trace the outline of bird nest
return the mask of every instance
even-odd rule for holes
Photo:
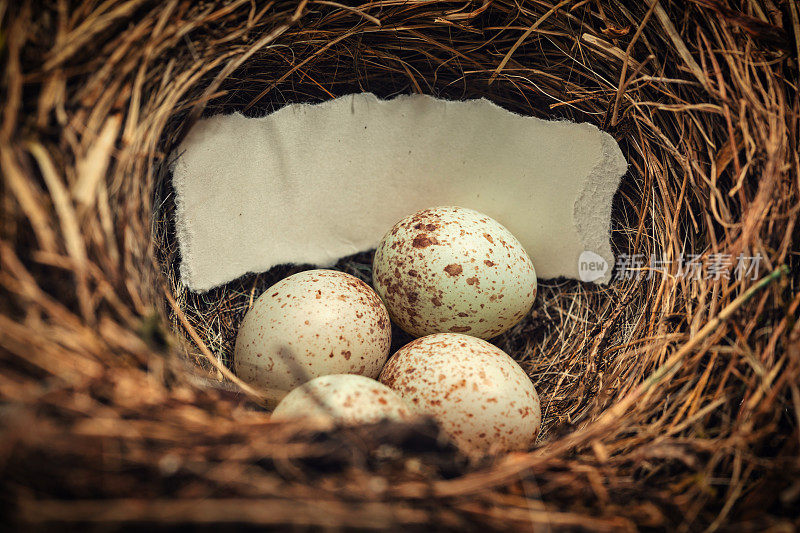
[[[797,258],[800,22],[796,3],[778,0],[662,2],[377,1],[361,5],[326,1],[79,1],[58,3],[0,2],[2,69],[0,124],[0,369],[0,460],[5,515],[12,526],[279,526],[464,529],[541,527],[604,530],[648,528],[694,530],[796,526],[800,494],[800,338]],[[272,422],[253,391],[243,388],[227,368],[237,327],[245,311],[266,286],[307,266],[292,265],[244,278],[204,294],[192,294],[179,281],[168,156],[200,116],[236,111],[257,117],[293,102],[316,102],[363,90],[385,97],[417,92],[450,99],[486,98],[516,113],[593,123],[616,138],[631,165],[613,204],[612,243],[619,262],[607,287],[560,280],[543,283],[532,314],[495,342],[522,364],[542,396],[543,431],[532,451],[474,460],[464,457],[429,420],[317,431],[298,423]],[[369,281],[370,253],[343,259],[336,267]]]

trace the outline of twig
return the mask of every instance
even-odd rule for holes
[[[280,399],[282,395],[276,392],[270,393],[263,393],[256,390],[244,382],[234,374],[214,356],[189,322],[182,310],[173,297],[168,287],[164,287],[164,293],[169,303],[182,325],[200,350],[202,355],[227,379],[239,386],[240,389],[258,403],[265,404],[274,402]]]
[[[715,330],[723,322],[729,319],[733,314],[737,310],[759,292],[789,272],[788,266],[782,265],[756,283],[725,307],[672,356],[646,379],[642,386],[643,391],[652,387],[669,375],[677,371],[683,358]]]
[[[550,9],[533,23],[518,39],[512,46],[503,58],[500,63],[490,77],[487,85],[491,85],[502,70],[509,61],[514,53],[531,34],[546,20],[554,13],[558,11],[563,6],[572,2],[574,0],[562,0],[562,1]]]

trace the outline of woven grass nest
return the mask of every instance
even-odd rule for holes
[[[377,1],[361,5],[323,0],[262,2],[114,1],[0,2],[2,71],[0,119],[0,466],[5,524],[21,529],[188,525],[205,530],[248,526],[419,529],[755,530],[800,528],[800,350],[798,250],[800,107],[797,90],[800,37],[798,5],[790,0],[596,1]],[[316,102],[362,90],[384,97],[417,92],[453,99],[484,97],[518,113],[593,123],[616,137],[631,165],[614,203],[612,239],[616,254],[662,255],[671,261],[602,287],[557,279],[542,285],[532,315],[496,342],[528,370],[543,400],[543,433],[531,452],[468,461],[428,420],[318,432],[294,423],[273,423],[254,397],[230,379],[227,364],[238,324],[253,298],[275,281],[308,266],[283,266],[198,296],[180,285],[168,157],[197,117],[236,110],[256,117],[293,102]],[[762,256],[758,276],[685,276],[680,255]],[[336,267],[369,280],[370,253],[344,259]]]

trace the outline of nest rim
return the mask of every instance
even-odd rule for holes
[[[767,9],[759,1],[730,7],[711,0],[682,5],[654,2],[650,6],[492,2],[404,4],[379,2],[356,8],[327,2],[278,2],[271,10],[245,9],[243,2],[208,9],[167,5],[102,16],[104,7],[84,4],[85,27],[68,18],[37,18],[28,5],[7,7],[3,24],[8,61],[0,149],[7,185],[0,192],[8,211],[0,237],[3,365],[13,377],[38,391],[47,378],[55,382],[61,403],[30,402],[7,382],[0,382],[0,396],[43,428],[21,433],[12,455],[35,474],[8,468],[20,524],[46,520],[93,524],[88,500],[71,511],[61,500],[111,497],[112,523],[169,515],[146,505],[140,515],[125,511],[122,489],[101,490],[104,478],[146,489],[157,501],[180,501],[184,487],[156,489],[144,479],[131,480],[120,467],[82,484],[68,478],[69,471],[90,473],[102,456],[97,447],[119,444],[118,460],[163,478],[163,456],[197,457],[201,468],[190,476],[200,495],[216,494],[227,485],[242,505],[249,497],[276,501],[275,483],[323,478],[356,502],[385,505],[384,524],[420,524],[420,515],[450,528],[475,521],[496,527],[536,523],[595,529],[650,527],[718,528],[738,524],[791,524],[792,473],[800,472],[797,447],[800,344],[796,222],[798,98],[791,80],[798,66],[797,8]],[[671,265],[664,271],[599,289],[568,281],[540,286],[542,307],[496,343],[522,363],[543,397],[558,398],[534,452],[471,464],[452,463],[453,451],[428,438],[429,454],[400,447],[411,458],[423,453],[436,468],[397,474],[398,488],[371,495],[352,486],[360,474],[395,476],[396,460],[343,458],[339,451],[351,432],[321,436],[299,426],[270,424],[237,387],[220,384],[205,370],[228,368],[213,364],[255,294],[302,265],[246,277],[204,296],[189,295],[179,282],[167,157],[197,117],[235,109],[259,115],[291,102],[318,101],[356,88],[387,96],[406,91],[460,99],[481,95],[513,111],[591,122],[615,135],[631,165],[614,202],[614,253],[713,254],[763,253],[766,274],[757,279],[683,279]],[[280,445],[327,457],[347,472],[326,477],[320,465],[298,467],[277,458]],[[157,445],[173,425],[187,434],[209,431],[209,442]],[[220,481],[209,466],[258,473],[252,486]],[[335,267],[365,280],[369,256],[346,258]],[[203,453],[227,458],[225,442],[237,442],[243,457],[224,464]],[[275,518],[249,515],[252,523],[301,524],[273,509]],[[366,528],[382,522],[355,515],[331,523]],[[25,30],[31,20],[59,37],[71,46],[56,47],[45,33]],[[59,467],[68,444],[81,442],[75,465]],[[33,359],[23,342],[27,332],[36,348],[54,359]],[[41,456],[56,474],[49,483],[35,465]],[[420,502],[420,485],[431,493],[438,511]],[[145,393],[140,401],[126,398],[137,382]],[[98,425],[104,413],[114,419],[114,432]],[[266,465],[257,458],[259,446],[273,455]],[[33,510],[42,498],[49,504],[40,519]],[[302,493],[291,492],[293,505],[307,505]],[[74,398],[92,398],[82,415]],[[481,498],[488,512],[469,505],[472,496]],[[206,523],[225,523],[220,507]],[[161,425],[139,438],[131,430]],[[431,429],[423,423],[413,430],[430,437]],[[162,457],[145,457],[154,448]]]

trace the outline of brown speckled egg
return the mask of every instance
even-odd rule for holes
[[[359,374],[373,378],[378,375],[389,354],[391,338],[391,327],[387,311],[378,296],[367,284],[348,274],[331,270],[311,270],[298,273],[281,280],[262,294],[247,313],[240,328],[235,346],[234,363],[236,374],[244,381],[256,387],[276,393],[286,392],[315,377],[330,374]]]
[[[534,443],[540,428],[541,415],[539,398],[530,379],[518,364],[502,350],[483,340],[462,334],[440,333],[417,339],[397,351],[389,360],[381,373],[379,380],[397,392],[416,413],[433,416],[460,447],[469,453],[497,453],[527,449]]]
[[[528,313],[535,299],[537,282],[533,263],[522,246],[507,229],[496,221],[473,210],[457,207],[438,207],[420,211],[401,220],[384,236],[375,253],[373,265],[373,285],[385,303],[394,322],[412,335],[420,336],[441,332],[466,333],[486,340],[508,330]]]
[[[273,413],[272,418],[276,420],[305,417],[318,424],[325,425],[333,421],[349,425],[372,423],[384,419],[400,420],[410,418],[411,412],[405,402],[390,388],[372,379],[363,376],[348,374],[338,374],[318,377],[298,387],[285,396]]]

